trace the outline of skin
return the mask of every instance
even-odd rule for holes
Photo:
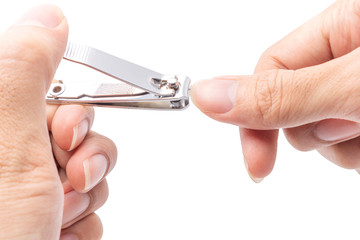
[[[49,105],[45,107],[47,111],[48,128],[51,129],[50,134],[50,138],[54,156],[58,165],[58,171],[62,184],[64,196],[63,216],[69,216],[74,216],[64,222],[64,217],[63,217],[61,229],[62,229],[62,235],[71,233],[76,235],[80,239],[100,239],[102,234],[102,227],[100,219],[93,213],[104,204],[108,196],[108,187],[105,177],[112,169],[116,163],[117,153],[116,147],[111,140],[90,130],[80,139],[74,150],[68,151],[72,141],[73,134],[73,130],[76,124],[86,119],[91,124],[94,119],[94,110],[89,107],[70,105],[59,106],[53,105]],[[85,181],[83,161],[96,154],[102,154],[106,156],[108,163],[106,167],[107,171],[101,179],[99,179],[95,186],[90,189],[85,189]],[[73,215],[72,212],[77,212],[78,205],[74,202],[85,201],[76,195],[75,197],[70,197],[75,192],[88,195],[91,201],[85,211],[78,215]]]
[[[219,121],[239,125],[243,152],[246,165],[250,176],[255,182],[259,182],[271,173],[276,159],[277,143],[279,129],[283,129],[288,141],[297,149],[304,151],[316,149],[327,159],[342,167],[350,169],[360,169],[360,152],[358,147],[360,140],[360,110],[358,102],[360,90],[359,74],[360,38],[358,31],[360,27],[360,0],[339,0],[320,14],[309,21],[266,50],[260,59],[256,67],[255,74],[250,76],[224,76],[198,82],[192,89],[192,99],[199,109],[212,118]]]
[[[80,239],[100,239],[102,232],[101,221],[92,213],[105,202],[108,192],[105,176],[115,164],[116,149],[111,141],[89,130],[93,119],[93,110],[77,106],[45,106],[44,97],[66,46],[68,28],[66,20],[60,10],[51,6],[42,6],[31,11],[5,33],[0,36],[0,112],[0,216],[0,239],[54,239],[76,237]],[[300,150],[316,149],[327,158],[340,166],[353,169],[360,169],[358,143],[360,139],[360,117],[358,104],[360,85],[358,80],[360,36],[355,32],[360,26],[360,0],[339,0],[335,4],[267,50],[260,59],[254,76],[226,76],[200,82],[192,87],[193,101],[201,110],[214,119],[239,126],[242,140],[243,151],[250,176],[256,181],[260,181],[270,173],[275,162],[278,130],[283,128],[290,143]],[[103,154],[107,160],[104,175],[90,188],[86,188],[85,168],[83,162],[95,154]],[[89,126],[74,140],[74,128],[85,119]],[[85,202],[88,206],[79,213],[77,207]]]
[[[95,115],[92,108],[77,106],[46,106],[44,98],[66,47],[68,31],[68,26],[62,11],[53,6],[43,5],[28,12],[4,34],[0,35],[0,192],[0,239],[100,239],[102,234],[101,220],[93,213],[107,200],[108,189],[105,177],[115,165],[117,154],[116,147],[112,141],[90,130]],[[96,164],[90,160],[93,156],[97,156]]]

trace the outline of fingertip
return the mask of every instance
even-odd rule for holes
[[[103,136],[90,132],[84,141],[75,151],[67,163],[66,168],[67,177],[71,185],[76,191],[85,193],[88,192],[99,184],[113,168],[116,162],[117,154],[116,146],[114,144],[111,140]]]
[[[82,142],[86,135],[89,130],[89,123],[88,119],[83,119],[85,120],[82,120],[78,123],[72,128],[72,134],[70,147],[66,150],[71,151],[73,150]]]
[[[244,164],[246,169],[249,176],[253,181],[253,182],[258,183],[262,182],[264,179],[265,178],[254,177],[252,173],[249,169],[247,161],[247,160],[244,156]]]
[[[69,223],[78,217],[82,214],[89,208],[91,201],[91,199],[89,195],[85,193],[80,193],[76,191],[71,191],[67,193],[66,192],[64,199],[64,210],[63,214],[62,225],[65,225]]]
[[[85,177],[86,179],[83,163],[83,161],[85,160],[72,157],[73,158],[70,158],[66,167],[66,171],[68,179],[70,183],[70,184],[74,190],[80,193],[84,193],[85,181]]]
[[[55,28],[59,26],[63,21],[64,23],[65,18],[64,14],[60,8],[54,5],[50,4],[43,4],[34,7],[26,12],[12,27],[21,26],[33,26],[49,28]]]
[[[213,79],[211,80],[202,80],[198,82],[192,86],[191,94],[192,100],[199,109],[205,113],[220,114],[229,112],[236,104],[236,94],[237,82],[233,80],[225,80]]]
[[[59,107],[54,115],[53,120],[51,126],[51,130],[55,140],[57,144],[60,148],[64,150],[71,151],[78,147],[85,137],[91,128],[93,122],[94,116],[94,111],[91,107],[87,107],[78,105],[65,105]]]
[[[66,167],[66,170],[68,178],[72,187],[78,192],[84,193],[88,192],[96,186],[100,182],[103,180],[109,169],[109,163],[110,161],[105,155],[97,153],[91,156],[82,158],[85,154],[83,153],[70,159]]]
[[[240,129],[241,141],[243,154],[246,168],[251,178],[254,182],[259,183],[272,172],[275,163],[277,150],[277,146],[278,130],[263,131],[246,129]]]
[[[218,76],[213,78],[213,79],[222,80],[240,80],[242,76],[236,75],[221,75],[223,76]]]
[[[108,169],[108,163],[109,161],[104,155],[100,154],[96,154],[88,158],[83,161],[84,175],[85,181],[84,186],[82,192],[86,192],[92,189],[96,184],[102,180],[106,173]]]
[[[195,106],[199,108],[198,102],[197,102],[198,86],[200,83],[200,81],[198,81],[193,84],[191,86],[190,96],[192,101]]]

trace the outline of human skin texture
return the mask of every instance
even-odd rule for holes
[[[360,36],[359,32],[360,24],[360,0],[339,0],[320,14],[309,21],[266,50],[258,62],[254,75],[246,76],[223,76],[208,80],[200,81],[192,87],[192,99],[199,109],[211,118],[223,122],[237,125],[240,129],[241,142],[246,166],[250,176],[255,182],[260,182],[271,173],[276,159],[277,145],[279,129],[283,129],[288,141],[297,149],[304,151],[316,149],[327,159],[344,168],[355,169],[360,169],[360,151],[358,147],[360,140],[360,107],[359,103],[360,83],[359,63],[360,51]]]
[[[61,239],[65,240],[84,239],[100,239],[102,234],[101,220],[93,213],[107,200],[108,189],[105,177],[115,165],[117,151],[112,141],[92,131],[91,127],[94,117],[93,108],[78,106],[45,106],[45,95],[64,52],[67,43],[68,27],[67,21],[60,9],[49,5],[44,5],[35,8],[28,12],[15,24],[0,36],[0,217],[0,239]]]

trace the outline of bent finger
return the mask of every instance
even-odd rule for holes
[[[66,167],[67,176],[72,187],[79,192],[86,192],[90,190],[108,174],[112,170],[115,165],[117,157],[117,150],[115,144],[109,139],[94,132],[89,132],[89,133],[81,144],[72,154],[69,159],[62,159],[61,162],[61,166]],[[63,155],[65,158],[70,156],[68,155]],[[60,152],[57,154],[61,154],[61,150]]]
[[[106,201],[108,197],[109,192],[107,183],[106,179],[104,179],[90,191],[86,193],[80,193],[73,190],[65,194],[64,201],[64,207],[62,224],[62,228],[66,228],[70,226],[79,221],[90,214],[94,212],[102,206],[103,206]]]
[[[72,239],[85,240],[97,240],[101,239],[103,233],[103,229],[102,224],[100,218],[95,214],[93,213],[91,214],[75,224],[67,228],[62,230],[60,240],[68,240]]]
[[[117,152],[115,144],[109,139],[101,135],[94,132],[89,132],[88,136],[84,140],[78,148],[70,152],[62,149],[57,145],[52,135],[50,135],[52,144],[53,154],[60,168],[70,171],[65,174],[76,177],[70,177],[71,180],[67,180],[69,184],[74,186],[76,190],[83,192],[89,191],[91,187],[82,190],[82,186],[86,185],[86,182],[97,177],[99,181],[112,170],[116,162]],[[84,161],[90,161],[91,157],[95,157],[95,166],[91,166],[86,162],[84,166]],[[89,170],[90,174],[85,174],[84,170]],[[68,166],[69,161],[73,162]]]
[[[247,129],[240,129],[240,134],[242,147],[242,151],[244,156],[245,165],[250,176],[253,181],[257,183],[261,182],[264,178],[270,174],[274,166],[276,158],[277,148],[278,130],[262,131]]]
[[[266,50],[260,59],[256,69],[256,72],[272,69],[290,69],[294,70],[327,62],[327,61],[346,55],[360,46],[360,36],[352,33],[359,31],[360,23],[359,13],[360,11],[360,1],[355,0],[337,1],[317,16],[311,19]]]
[[[318,149],[318,152],[327,159],[334,163],[335,164],[343,168],[350,169],[360,169],[360,138],[358,137],[353,139],[330,146]]]
[[[58,146],[65,150],[70,151],[76,148],[83,140],[90,129],[94,120],[94,111],[92,107],[77,105],[64,105],[58,106],[48,105],[47,108],[48,126],[51,131],[54,138]]]
[[[312,150],[326,147],[331,146],[337,144],[341,142],[345,142],[351,139],[358,137],[360,134],[360,125],[355,122],[339,119],[326,119],[319,122],[313,123],[308,124],[293,128],[285,129],[284,128],[284,132],[289,142],[297,149],[303,151],[308,151]]]

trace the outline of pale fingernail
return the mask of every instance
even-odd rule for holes
[[[244,163],[249,176],[255,183],[260,183],[265,179],[263,178],[257,178],[252,175],[249,170],[248,165],[245,159],[244,162]]]
[[[83,140],[86,135],[88,131],[89,126],[89,122],[87,120],[83,120],[77,125],[73,128],[73,135],[71,145],[68,151],[70,151],[74,149],[79,143],[79,142]]]
[[[222,76],[218,76],[213,78],[213,79],[220,80],[239,80],[240,77],[237,75],[226,75]]]
[[[90,198],[88,194],[84,193],[79,193],[75,191],[71,191],[65,195],[64,203],[64,207],[65,211],[64,212],[62,221],[63,225],[75,219],[83,213],[89,206],[90,202]]]
[[[228,112],[234,107],[236,103],[236,99],[237,81],[212,79],[213,80],[204,80],[197,83],[192,86],[191,93],[194,104],[198,106],[202,111],[216,113],[220,114]]]
[[[331,142],[342,140],[345,140],[349,138],[354,137],[360,134],[360,127],[358,123],[344,120],[330,119],[329,120],[325,120],[317,124],[317,125],[314,130],[315,135],[320,139],[324,141]]]
[[[104,176],[106,171],[108,167],[108,161],[106,157],[103,155],[99,154],[91,157],[83,162],[84,171],[85,179],[84,191],[86,192],[93,188]]]
[[[61,235],[60,240],[79,240],[78,236],[74,234],[68,233],[67,234]]]
[[[64,17],[62,11],[58,8],[54,6],[50,5],[41,5],[30,10],[23,15],[20,19],[14,26],[24,25],[31,26],[36,26],[46,28],[55,28],[63,21]]]

